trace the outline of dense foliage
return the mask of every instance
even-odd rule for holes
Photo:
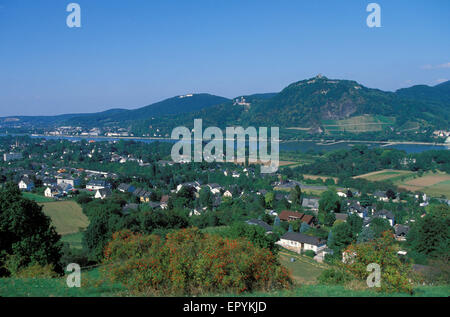
[[[39,265],[43,266],[52,265],[54,269],[60,271],[59,264],[61,244],[59,243],[60,237],[56,232],[49,219],[42,211],[42,208],[36,203],[21,196],[21,193],[15,184],[8,184],[4,188],[0,189],[0,276],[4,275],[15,274],[28,266]]]
[[[134,234],[129,231],[115,233],[112,240],[105,249],[105,262],[107,266],[105,272],[115,281],[120,281],[132,291],[139,294],[170,295],[188,295],[229,292],[238,293],[247,291],[268,290],[288,287],[291,283],[287,271],[279,264],[277,259],[270,251],[255,246],[246,240],[242,239],[225,239],[215,235],[202,234],[198,229],[193,228],[175,231],[168,234],[165,240],[156,235],[146,235]]]

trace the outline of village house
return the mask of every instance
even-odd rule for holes
[[[377,191],[373,193],[373,196],[380,201],[387,202],[389,201],[389,199],[386,194],[386,193],[381,191]]]
[[[348,217],[348,214],[344,213],[335,213],[336,221],[338,220],[346,222]]]
[[[130,192],[128,193],[133,193],[135,191],[135,187],[129,184],[123,183],[121,183],[118,187],[117,189],[121,192],[123,193]]]
[[[358,215],[359,217],[363,218],[367,217],[367,209],[361,206],[359,202],[360,201],[353,201],[347,207],[347,208],[350,213],[354,213]]]
[[[73,191],[74,189],[72,185],[66,183],[62,183],[62,184],[56,186],[57,189],[61,194],[66,195]]]
[[[3,156],[4,161],[7,162],[15,160],[19,160],[22,159],[22,154],[20,153],[15,153],[11,152],[9,153],[4,153]]]
[[[209,188],[211,193],[215,195],[218,194],[220,194],[222,188],[219,184],[213,183],[211,184],[207,184],[208,188]]]
[[[132,194],[140,200],[140,202],[147,203],[151,201],[151,197],[152,193],[141,188],[137,188]]]
[[[102,199],[102,200],[106,198],[111,196],[112,193],[110,189],[108,188],[105,188],[97,190],[94,197],[97,199]]]
[[[196,182],[188,182],[180,184],[177,186],[176,190],[177,194],[183,187],[190,187],[194,189],[198,192],[201,190],[201,187],[199,182],[195,181]]]
[[[389,211],[385,209],[381,209],[383,210],[377,211],[373,214],[372,218],[380,218],[387,219],[392,227],[393,225],[394,227],[394,215]]]
[[[302,205],[303,208],[309,209],[313,211],[318,211],[319,207],[319,199],[315,198],[303,198]]]
[[[295,252],[300,254],[301,253],[309,250],[313,251],[317,254],[326,248],[326,241],[321,239],[317,237],[307,235],[302,233],[294,232],[286,232],[276,243],[281,246],[287,249]]]
[[[250,225],[255,225],[263,228],[266,232],[267,233],[272,233],[273,231],[273,230],[272,226],[271,226],[265,222],[261,220],[257,219],[251,219],[246,221],[246,223]]]
[[[285,210],[280,213],[279,218],[280,220],[285,221],[293,221],[300,220],[308,225],[312,226],[316,225],[317,221],[315,217],[314,216],[292,211]]]
[[[93,191],[106,188],[110,188],[110,184],[108,183],[104,180],[90,180],[86,185],[86,189]]]
[[[23,191],[31,191],[33,190],[35,186],[33,181],[32,181],[28,178],[22,178],[18,184],[19,189]]]
[[[232,193],[228,190],[224,192],[223,196],[226,197],[232,198],[233,197]]]
[[[48,178],[44,178],[42,181],[43,186],[52,187],[57,185],[57,180],[54,178],[50,178],[46,177]]]
[[[162,195],[160,201],[160,205],[162,209],[166,209],[168,208],[169,196],[170,195]]]
[[[68,184],[72,186],[73,187],[79,186],[80,184],[80,179],[71,177],[58,177],[57,180],[57,185],[66,184]]]
[[[44,196],[50,198],[58,198],[62,196],[62,193],[58,190],[59,189],[55,186],[51,187],[47,187],[45,191],[44,192]]]
[[[396,224],[394,227],[395,232],[395,236],[396,240],[401,241],[406,241],[406,237],[409,231],[409,226],[405,225]]]

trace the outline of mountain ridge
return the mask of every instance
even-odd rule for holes
[[[291,83],[278,93],[263,93],[236,97],[232,99],[204,93],[175,96],[147,106],[131,110],[118,108],[91,114],[68,114],[50,117],[42,116],[12,116],[0,119],[5,124],[5,119],[32,122],[36,125],[43,124],[63,124],[86,127],[119,126],[141,134],[151,125],[168,129],[181,125],[190,126],[195,118],[202,118],[205,125],[223,127],[233,125],[252,126],[268,126],[320,128],[325,125],[340,124],[339,121],[368,116],[378,117],[378,120],[387,120],[397,127],[410,128],[427,127],[448,128],[450,119],[450,81],[433,86],[417,85],[392,92],[367,87],[353,80],[330,79],[321,75]]]

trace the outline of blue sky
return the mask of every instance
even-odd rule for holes
[[[179,94],[205,92],[228,97],[261,92],[276,92],[293,82],[314,76],[320,73],[330,78],[353,79],[368,87],[391,90],[418,84],[434,85],[441,81],[450,79],[450,0],[414,0],[376,1],[381,6],[381,28],[368,28],[366,24],[366,5],[374,1],[354,0],[339,1],[269,0],[79,0],[0,0],[0,116],[15,115],[46,115],[100,111],[117,107],[133,109]],[[81,28],[67,28],[66,23],[66,7],[71,1],[81,5]]]

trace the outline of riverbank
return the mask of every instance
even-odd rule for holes
[[[318,145],[333,145],[343,143],[363,143],[384,144],[381,146],[386,146],[403,144],[412,145],[424,145],[441,146],[445,146],[450,145],[450,143],[425,142],[411,141],[388,141],[346,140],[340,140],[329,142],[325,142],[324,140],[304,139],[298,139],[296,140],[280,140],[279,139],[280,143],[299,142],[314,142]],[[138,140],[145,140],[178,141],[171,138],[165,137],[156,137],[120,136],[96,136],[92,135],[88,136],[75,135],[55,135],[35,134],[31,134],[32,137],[57,138],[71,138],[75,139],[79,138],[84,139],[111,139]],[[23,134],[26,135],[31,135],[29,134]]]

